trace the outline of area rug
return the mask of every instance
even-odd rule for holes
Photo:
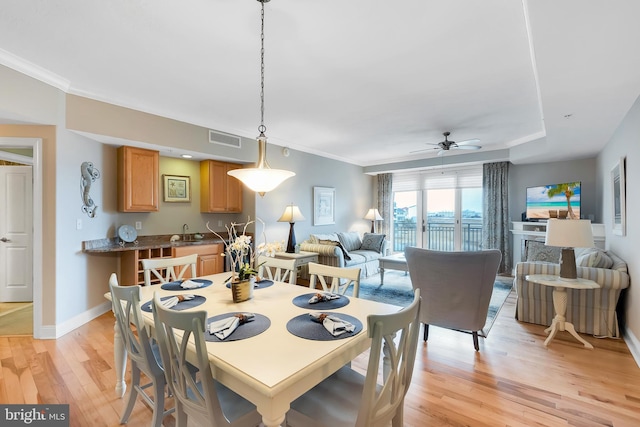
[[[380,275],[377,274],[361,280],[359,295],[362,298],[396,305],[404,307],[408,305],[412,300],[413,296],[413,291],[409,276],[403,272],[393,270],[384,272],[384,285],[380,286]],[[481,334],[480,335],[486,337],[488,334],[500,310],[507,298],[512,288],[512,282],[513,278],[497,276],[495,282],[486,322]],[[352,295],[352,289],[348,289],[347,295]]]

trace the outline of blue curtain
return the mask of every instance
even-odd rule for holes
[[[509,227],[510,222],[508,192],[508,182],[509,162],[499,162],[483,164],[483,242],[482,247],[485,249],[499,249],[502,253],[502,260],[499,268],[498,273],[502,273],[511,274],[513,253],[510,242]]]
[[[377,197],[377,208],[383,218],[378,227],[379,232],[385,234],[388,241],[390,238],[390,225],[393,221],[392,202],[391,200],[392,196],[392,173],[386,173],[377,175],[378,192]]]

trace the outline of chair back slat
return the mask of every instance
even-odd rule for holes
[[[296,260],[292,259],[281,259],[270,257],[260,256],[258,260],[259,267],[258,272],[259,276],[263,278],[267,278],[274,281],[288,282],[291,284],[296,284],[296,269],[295,264]]]
[[[192,278],[196,277],[196,272],[197,254],[187,255],[188,256],[169,258],[154,258],[141,260],[144,273],[144,278],[145,286],[150,286],[152,283],[152,276],[162,284],[173,281],[181,280],[184,278]],[[185,276],[189,271],[189,277]]]
[[[319,283],[322,289],[327,292],[337,293],[344,295],[349,288],[353,285],[353,297],[359,297],[360,274],[361,268],[346,268],[330,266],[316,263],[309,263],[308,266],[310,278],[310,288],[315,289]]]

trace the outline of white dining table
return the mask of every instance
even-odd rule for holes
[[[348,296],[350,302],[343,307],[325,311],[337,314],[342,313],[355,317],[362,323],[363,328],[361,332],[351,337],[336,340],[318,341],[298,337],[288,331],[286,325],[293,318],[302,314],[317,311],[299,307],[291,302],[296,296],[317,292],[309,288],[276,281],[272,286],[253,290],[253,298],[240,303],[233,303],[231,292],[224,284],[230,273],[200,277],[214,282],[210,286],[177,292],[161,289],[160,284],[141,288],[141,305],[151,300],[155,291],[162,297],[186,293],[204,296],[207,301],[189,311],[207,310],[208,318],[226,313],[247,312],[265,315],[270,321],[270,327],[261,334],[245,339],[235,341],[207,342],[207,348],[215,379],[256,405],[266,427],[279,426],[284,422],[290,403],[370,347],[370,340],[367,335],[367,316],[371,314],[385,314],[397,312],[401,307]],[[126,389],[124,374],[126,367],[126,350],[115,326],[114,348],[116,369],[116,392],[122,397]],[[152,313],[142,311],[146,324],[153,329]],[[109,292],[104,297],[111,299]]]

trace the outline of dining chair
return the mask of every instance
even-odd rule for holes
[[[288,282],[294,286],[296,283],[296,275],[297,273],[295,264],[297,260],[293,259],[280,259],[272,257],[260,256],[258,259],[258,266],[259,264],[258,274],[262,279],[267,278],[274,281]]]
[[[315,290],[317,282],[319,282],[323,290],[334,293],[338,293],[344,295],[350,286],[353,285],[353,297],[359,297],[360,274],[361,268],[346,268],[330,266],[316,263],[308,263],[308,270],[310,277],[310,288]],[[330,278],[330,284],[326,281]]]
[[[420,319],[424,326],[423,339],[428,340],[429,324],[472,334],[475,350],[479,351],[478,336],[485,324],[498,268],[502,257],[501,253],[498,249],[462,252],[453,252],[435,251],[413,247],[405,247],[405,253],[413,289],[421,289],[424,299],[420,313]]]
[[[187,255],[187,256],[168,258],[161,258],[145,259],[141,260],[144,273],[144,280],[145,286],[151,286],[152,274],[154,278],[159,280],[161,285],[162,284],[172,281],[182,280],[186,272],[190,270],[190,278],[196,278],[196,266],[198,254]]]
[[[129,399],[120,421],[121,425],[127,423],[138,396],[145,400],[153,410],[152,426],[160,427],[165,416],[173,412],[175,408],[165,411],[165,377],[158,348],[155,340],[150,338],[140,311],[140,286],[119,286],[116,273],[112,273],[109,282],[110,291],[112,298],[112,304],[117,326],[126,348],[128,357],[131,362],[131,383]],[[151,381],[146,384],[140,384],[141,372]],[[153,399],[146,391],[150,386],[153,390]]]
[[[243,427],[254,427],[261,423],[261,417],[253,404],[221,384],[214,380],[204,337],[207,315],[207,311],[177,311],[165,308],[161,303],[160,297],[156,291],[153,298],[152,307],[156,336],[165,368],[165,377],[175,399],[177,427],[186,427],[189,419],[191,425],[206,426],[204,425]],[[195,348],[195,357],[191,358],[187,353],[189,348]]]
[[[372,339],[366,375],[361,374],[346,365],[294,401],[287,416],[287,424],[292,427],[359,427],[386,426],[391,422],[394,427],[403,427],[403,413],[404,399],[410,385],[415,359],[420,322],[418,318],[421,299],[418,288],[410,305],[395,313],[383,315],[371,315],[367,316],[368,336]],[[382,368],[382,384],[377,383],[381,366]]]

